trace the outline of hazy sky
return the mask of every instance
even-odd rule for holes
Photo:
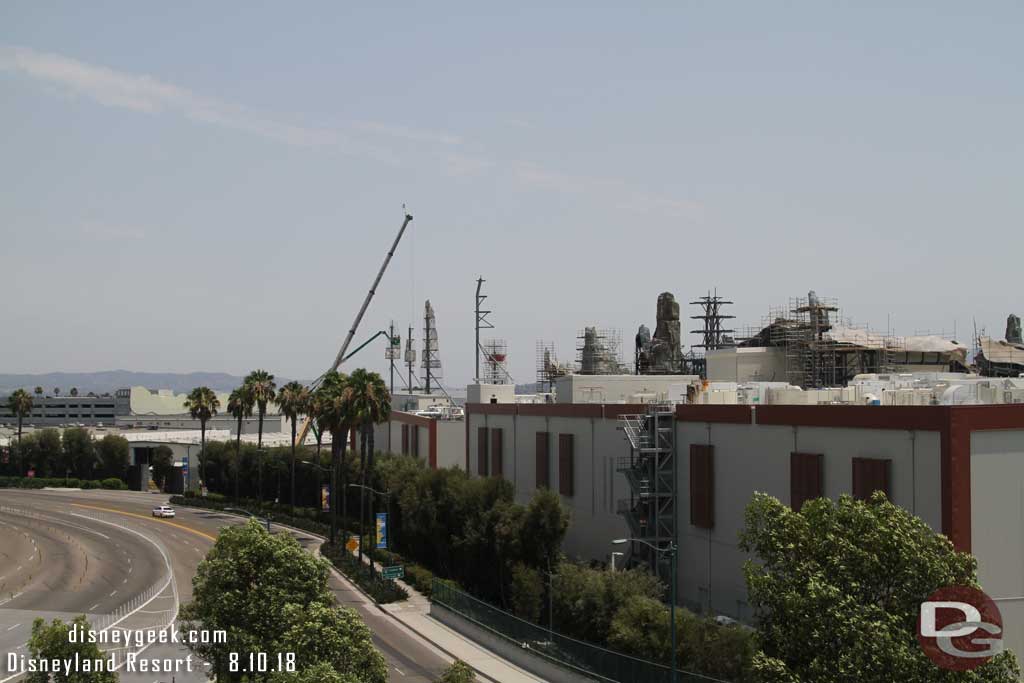
[[[734,300],[738,326],[758,323],[768,310],[810,290],[839,298],[847,316],[884,330],[890,317],[898,333],[954,330],[968,343],[973,318],[1001,339],[1007,312],[1024,313],[1024,143],[1024,5],[1018,2],[777,3],[425,3],[403,9],[359,8],[338,3],[65,3],[8,1],[0,5],[0,253],[4,294],[0,299],[0,371],[245,371],[260,365],[287,377],[315,377],[330,363],[408,207],[415,217],[357,337],[362,339],[393,321],[421,329],[424,298],[435,305],[447,383],[462,386],[472,375],[474,279],[484,275],[497,335],[508,339],[514,379],[533,382],[536,339],[554,341],[563,360],[573,357],[577,331],[586,324],[620,328],[629,340],[640,322],[653,327],[657,294],[669,289],[684,303],[713,287]],[[383,344],[364,351],[358,363],[383,370]]]

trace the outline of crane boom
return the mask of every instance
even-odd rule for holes
[[[329,371],[335,371],[342,363],[349,345],[354,337],[364,315],[387,268],[408,225],[413,219],[412,214],[406,214],[404,221],[368,293]]]
[[[365,313],[408,225],[414,219],[411,214],[406,213],[402,225],[375,278],[349,330],[333,363],[328,372],[336,371],[345,359],[347,350],[353,339]],[[311,420],[307,415],[296,437],[296,445],[303,444],[311,426]]]

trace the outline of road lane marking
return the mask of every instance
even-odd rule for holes
[[[110,593],[109,597],[113,597],[119,591],[115,590],[114,591]]]
[[[98,603],[87,609],[91,612],[99,606],[99,603]]]
[[[21,626],[23,624],[19,623],[7,628],[7,631],[11,631]]]
[[[135,517],[156,523],[163,524],[180,529],[207,539],[216,543],[216,537],[182,524],[127,511],[119,509],[109,508],[84,504],[72,503],[71,505],[77,507],[97,510]]]

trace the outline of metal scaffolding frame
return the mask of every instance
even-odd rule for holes
[[[618,500],[617,511],[624,516],[633,538],[641,539],[660,549],[667,549],[671,543],[678,545],[678,460],[675,437],[675,406],[667,403],[648,404],[646,414],[620,415],[619,422],[629,444],[629,455],[616,458],[616,469],[625,475],[630,488],[630,498]],[[630,563],[642,562],[661,574],[660,563],[656,562],[656,551],[641,544],[633,543],[631,548]]]

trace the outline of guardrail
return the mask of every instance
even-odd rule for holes
[[[129,630],[154,631],[158,632],[175,626],[179,608],[179,598],[169,557],[161,544],[138,531],[119,523],[90,514],[68,513],[73,517],[89,520],[118,528],[123,531],[138,536],[155,547],[165,562],[166,575],[141,593],[134,596],[111,612],[93,617],[89,626],[97,633],[103,633],[139,614],[145,614],[140,623],[132,623]],[[0,512],[28,518],[39,522],[75,528],[98,534],[96,530],[74,524],[68,520],[32,511],[0,505]],[[148,648],[152,643],[137,645],[118,646],[108,643],[103,643],[98,646],[104,653],[118,653],[118,669],[124,665],[124,658],[130,653],[139,654]],[[165,609],[143,610],[157,600],[171,600],[171,606]],[[17,679],[18,675],[3,680],[10,681]]]
[[[671,683],[672,675],[669,667],[658,663],[633,657],[568,637],[524,620],[457,589],[448,582],[434,579],[431,600],[497,635],[553,663],[599,681],[610,683],[631,683],[636,680],[648,683]],[[727,681],[691,672],[678,671],[678,683],[731,683]]]

